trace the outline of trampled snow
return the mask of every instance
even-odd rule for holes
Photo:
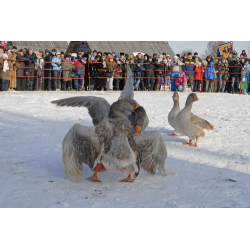
[[[62,140],[70,128],[77,122],[87,126],[93,124],[86,108],[57,107],[49,102],[53,100],[74,96],[91,95],[105,97],[110,104],[118,99],[120,92],[10,92],[0,93],[0,207],[250,207],[250,96],[243,96],[227,94],[207,93],[198,94],[199,102],[194,103],[192,112],[206,119],[214,125],[215,129],[199,140],[198,148],[193,148],[182,144],[187,141],[187,137],[172,137],[167,135],[174,131],[168,123],[167,116],[173,104],[172,93],[160,91],[162,92],[135,92],[135,98],[147,111],[150,121],[148,130],[157,130],[161,132],[165,141],[168,152],[168,156],[165,167],[168,175],[164,176],[158,173],[154,175],[141,171],[135,183],[120,183],[119,180],[125,178],[126,174],[116,171],[109,171],[98,174],[103,183],[93,183],[84,179],[92,175],[91,170],[84,164],[84,177],[82,183],[73,183],[64,178],[62,163]],[[188,93],[180,93],[180,102],[181,108],[184,106]]]

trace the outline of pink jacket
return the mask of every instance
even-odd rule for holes
[[[183,85],[184,82],[187,82],[187,78],[185,72],[181,72],[180,75],[176,80],[175,85],[178,86]]]

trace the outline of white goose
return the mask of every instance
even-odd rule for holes
[[[193,146],[197,147],[199,137],[204,137],[205,135],[205,130],[213,130],[213,126],[207,121],[191,113],[192,106],[193,102],[197,101],[199,100],[196,94],[194,93],[190,93],[187,99],[185,107],[176,115],[175,122],[175,127],[177,132],[181,134],[189,137],[189,142],[187,143],[183,143],[186,145]],[[195,139],[196,140],[194,145],[192,141]]]

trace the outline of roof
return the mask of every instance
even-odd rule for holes
[[[53,49],[55,49],[59,51],[63,51],[65,52],[68,46],[68,42],[66,41],[8,41],[7,44],[9,46],[16,46],[18,50],[19,49],[27,48],[31,47],[33,51],[38,51],[40,50],[45,51],[45,49],[49,49],[50,51]]]
[[[70,42],[69,48],[75,52],[80,49],[78,48],[84,45],[81,44],[87,43],[91,51],[95,50],[103,52],[114,52],[118,53],[122,52],[127,53],[132,53],[138,51],[149,54],[149,55],[153,55],[154,53],[161,54],[164,52],[168,54],[172,57],[175,55],[168,42],[166,41],[92,41],[82,42],[78,41],[80,42]]]

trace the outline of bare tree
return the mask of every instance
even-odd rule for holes
[[[216,57],[217,55],[218,46],[226,42],[224,41],[209,41],[207,44],[207,49],[205,51],[204,57],[205,56],[211,55]]]
[[[190,52],[191,52],[193,56],[193,52],[194,53],[192,49],[184,49],[186,50],[182,50],[182,52],[180,54],[181,57],[188,54]]]

